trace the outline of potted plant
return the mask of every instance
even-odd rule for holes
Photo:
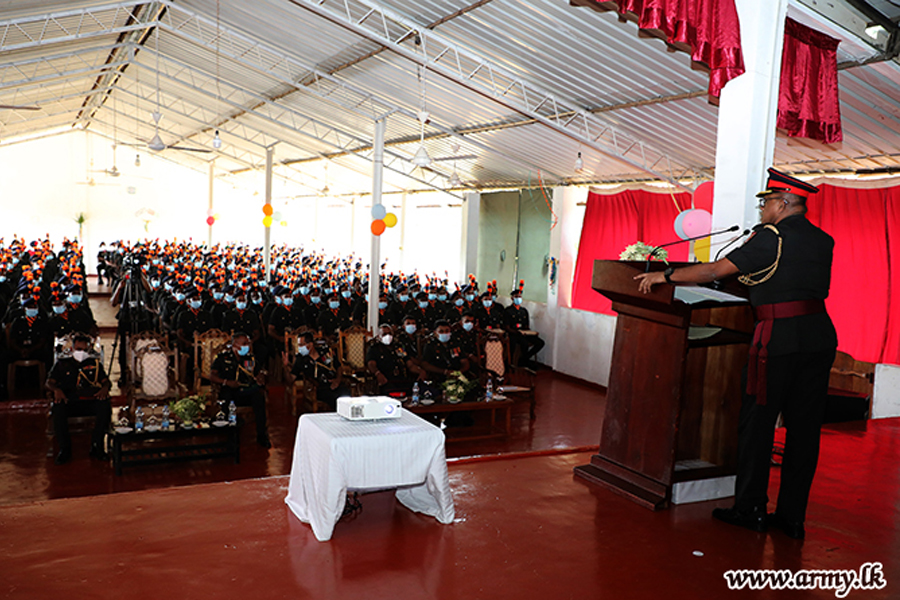
[[[656,248],[640,241],[626,247],[624,251],[620,254],[620,260],[627,261],[639,261],[654,260],[667,262],[668,252],[662,248]],[[648,257],[652,251],[652,256]]]
[[[459,371],[453,371],[441,385],[445,401],[453,404],[461,402],[469,391],[473,390],[478,384],[477,380],[467,378],[464,374]]]
[[[192,395],[170,403],[169,407],[171,412],[180,420],[185,428],[191,428],[195,419],[199,417],[205,409],[205,397],[198,395]]]

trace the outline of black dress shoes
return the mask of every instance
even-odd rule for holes
[[[804,523],[801,521],[792,521],[783,517],[776,512],[771,514],[767,515],[767,519],[768,525],[782,530],[789,538],[801,540],[805,538],[805,532]]]
[[[748,510],[741,510],[733,507],[731,508],[718,508],[713,510],[712,516],[715,518],[728,524],[746,528],[759,533],[763,533],[767,531],[767,517],[765,507]]]
[[[60,465],[68,463],[71,459],[71,451],[64,451],[59,452],[55,458],[55,464]]]
[[[89,456],[93,458],[100,460],[108,460],[108,454],[104,451],[102,447],[98,445],[93,445],[90,450]]]
[[[267,434],[262,436],[257,436],[257,444],[262,447],[267,449],[271,448],[272,445]]]

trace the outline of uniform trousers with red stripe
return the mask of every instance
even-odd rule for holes
[[[735,507],[740,510],[764,509],[768,502],[768,486],[775,427],[778,415],[782,412],[786,435],[776,512],[785,519],[797,522],[805,521],[808,500],[818,461],[821,424],[824,418],[829,376],[836,352],[832,350],[813,353],[796,353],[768,357],[766,371],[766,404],[758,404],[756,395],[746,394],[746,381],[742,382],[743,398],[739,420],[737,476],[735,494]]]

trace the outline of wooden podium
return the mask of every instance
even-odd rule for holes
[[[744,288],[734,281],[722,288],[730,297],[704,287],[659,285],[646,295],[639,292],[634,276],[645,271],[646,263],[598,260],[594,264],[592,287],[612,300],[612,307],[618,314],[613,354],[599,453],[593,456],[590,464],[574,468],[577,475],[608,488],[654,510],[666,508],[671,500],[676,483],[709,481],[736,473],[737,422],[741,401],[741,369],[745,366],[753,329],[753,318]],[[651,263],[651,270],[664,270],[666,263]],[[677,268],[687,264],[669,263]]]

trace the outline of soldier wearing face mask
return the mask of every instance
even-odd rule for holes
[[[19,360],[41,360],[49,367],[52,357],[52,351],[48,325],[48,318],[39,308],[37,300],[33,297],[27,295],[22,302],[22,311],[10,323],[7,328],[7,332],[8,362]]]
[[[402,325],[395,337],[396,343],[403,345],[408,355],[412,357],[419,365],[419,355],[418,346],[419,332],[416,320],[413,315],[406,315],[402,320]]]
[[[316,324],[321,311],[326,308],[326,302],[322,299],[325,297],[321,289],[317,286],[313,286],[310,291],[309,304],[305,311],[305,319],[308,324]]]
[[[96,323],[88,318],[85,313],[78,311],[71,313],[67,311],[67,303],[60,296],[53,296],[51,299],[51,312],[49,319],[48,328],[50,332],[51,339],[56,338],[61,338],[73,332],[91,335],[97,335],[99,331]]]
[[[450,298],[448,304],[448,308],[446,309],[442,318],[452,323],[459,323],[462,316],[465,312],[472,312],[466,308],[466,303],[461,291],[455,291]]]
[[[290,370],[288,385],[293,385],[297,378],[302,378],[314,382],[317,390],[317,400],[329,406],[332,410],[336,409],[337,398],[350,395],[350,389],[343,385],[340,361],[326,344],[316,346],[312,333],[305,333],[300,336],[300,344],[293,365],[289,364],[287,356],[284,357],[285,370]]]
[[[434,336],[426,345],[423,351],[422,366],[436,381],[441,382],[453,371],[469,372],[470,366],[469,360],[465,355],[462,347],[452,339],[451,327],[448,321],[441,320],[436,323]]]
[[[316,324],[319,331],[325,336],[334,336],[344,329],[349,328],[352,322],[348,307],[342,301],[339,293],[333,293],[328,298],[327,307],[320,311]]]
[[[222,330],[230,333],[239,332],[244,332],[249,336],[253,352],[260,364],[267,365],[268,355],[268,349],[262,335],[261,323],[259,314],[254,307],[249,304],[247,295],[242,289],[236,293],[234,307],[229,309],[223,317]]]
[[[469,371],[475,374],[480,373],[480,366],[478,336],[477,329],[475,325],[475,319],[471,312],[465,311],[462,315],[459,321],[459,328],[453,332],[453,342],[461,348],[464,356],[469,360]]]
[[[248,334],[237,331],[233,336],[231,346],[217,355],[211,366],[210,381],[220,386],[219,398],[227,404],[233,400],[237,406],[251,406],[254,413],[257,437],[257,444],[264,448],[270,448],[271,444],[267,432],[267,421],[265,399],[265,372],[260,361],[253,355]]]
[[[503,307],[494,301],[493,295],[491,291],[486,291],[481,296],[481,303],[472,311],[482,329],[502,329],[504,322]]]
[[[292,290],[286,287],[280,290],[280,300],[279,304],[273,311],[268,324],[268,333],[273,343],[273,351],[283,353],[284,351],[285,339],[285,332],[290,331],[305,325],[309,325],[302,310],[294,308],[294,300]]]
[[[403,345],[394,341],[393,327],[384,323],[380,328],[380,336],[371,343],[366,355],[367,369],[376,377],[380,394],[409,390],[411,378],[425,380],[426,372],[413,359]]]
[[[55,463],[62,464],[71,460],[71,442],[68,426],[68,418],[78,416],[95,416],[90,456],[101,459],[105,457],[103,439],[110,426],[111,408],[109,397],[110,381],[99,359],[90,355],[91,337],[79,335],[74,338],[72,356],[59,359],[54,365],[49,374],[46,386],[53,395],[51,414],[54,426],[54,432],[59,448]]]
[[[408,314],[412,315],[420,327],[422,331],[429,331],[433,329],[433,320],[428,310],[430,306],[427,298],[427,294],[423,292],[419,292],[415,297],[415,308],[411,309]]]
[[[195,334],[202,334],[213,328],[213,319],[211,314],[202,308],[202,300],[197,289],[192,289],[184,295],[187,308],[179,312],[175,327],[180,349],[187,357],[185,375],[190,382],[193,377],[194,362],[193,357],[193,345]]]
[[[397,288],[395,296],[388,309],[391,316],[390,322],[395,323],[402,322],[405,316],[411,312],[415,306],[414,302],[410,297],[408,289],[406,285],[401,283]]]
[[[521,287],[510,292],[511,304],[504,310],[505,324],[512,352],[515,357],[515,350],[519,349],[519,364],[530,367],[536,366],[532,359],[546,344],[535,332],[530,329],[529,311],[522,304],[522,291]]]

